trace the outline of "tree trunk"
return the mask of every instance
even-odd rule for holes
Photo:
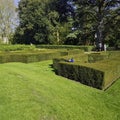
[[[58,29],[56,35],[57,40],[57,44],[61,43],[60,42],[59,33]]]
[[[102,12],[102,8],[100,5],[98,8],[98,23],[96,33],[97,34],[96,45],[99,51],[103,50],[103,32],[104,26]]]
[[[103,46],[103,34],[102,25],[100,24],[97,28],[97,34],[96,45],[100,52],[102,50]]]

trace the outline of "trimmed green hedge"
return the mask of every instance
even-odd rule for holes
[[[0,54],[0,63],[13,62],[24,62],[22,63],[36,62],[44,60],[54,59],[52,58],[61,56],[61,53],[59,52],[55,52],[51,53],[47,52],[48,53],[18,53],[14,54],[16,53],[12,54],[13,53],[9,54],[11,53],[5,54]]]
[[[87,63],[88,61],[88,55],[85,55],[85,54],[81,52],[82,53],[70,55],[57,58],[54,58],[53,61],[53,66],[56,71],[57,71],[59,62],[68,62],[70,58],[71,59],[72,58],[76,61],[74,62]]]
[[[4,44],[0,44],[0,51],[12,51],[25,50],[34,50],[35,48],[35,46],[33,45],[10,45]]]
[[[68,63],[60,62],[58,66],[58,69],[57,74],[68,78],[73,80],[81,82],[83,84],[94,87],[100,89],[102,89],[103,77],[104,72],[88,67],[83,65],[79,65],[75,64],[77,65],[70,63]]]
[[[95,54],[89,54],[88,56],[88,60],[90,63],[99,61],[110,58],[108,56],[108,55]]]
[[[120,77],[120,52],[115,52],[117,53],[111,52],[109,53],[104,53],[92,54],[92,56],[97,55],[95,56],[99,56],[99,58],[96,58],[98,59],[93,62],[95,63],[89,63],[89,56],[91,55],[88,55],[88,57],[85,57],[85,55],[80,55],[74,56],[75,60],[75,62],[74,63],[66,62],[66,57],[58,59],[54,59],[53,62],[53,67],[54,67],[57,74],[68,78],[73,80],[78,81],[86,85],[91,86],[96,88],[105,90],[107,88],[116,80]],[[80,58],[82,58],[81,61],[80,60]],[[80,56],[82,57],[77,57]],[[68,55],[67,57],[69,57]],[[79,60],[77,60],[78,58]],[[96,61],[98,62],[95,62]]]
[[[120,51],[108,51],[106,52],[97,52],[89,54],[88,55],[88,62],[92,63],[93,62],[101,61],[102,60],[111,59],[115,57],[120,57]]]
[[[44,50],[41,50],[37,51],[20,51],[16,52],[18,51],[12,52],[1,52],[0,55],[0,63],[13,62],[24,62],[22,63],[36,62],[45,60],[49,60],[55,58],[55,57],[59,58],[61,56],[68,56],[68,55],[80,53],[80,52],[83,53],[83,51],[81,50],[46,50],[42,51]]]
[[[94,87],[98,89],[102,89],[104,90],[109,87],[112,83],[120,77],[120,64],[118,67],[118,60],[117,62],[113,60],[112,62],[102,63],[96,62],[98,63],[93,63],[89,64],[91,63],[78,64],[72,63],[60,62],[57,67],[58,67],[57,70],[57,74],[68,78],[73,80],[78,81],[86,85]],[[112,63],[114,64],[111,64]]]
[[[93,50],[93,46],[82,46],[68,45],[36,45],[37,48],[41,48],[52,49],[81,49],[85,51],[92,51]]]

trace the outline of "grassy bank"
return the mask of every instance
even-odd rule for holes
[[[120,80],[119,80],[111,87],[106,91],[101,91],[81,84],[74,81],[68,80],[67,79],[60,76],[55,75],[51,66],[52,61],[43,61],[45,62],[32,63],[28,64],[20,63],[12,63],[0,64],[0,120],[118,120],[120,117]]]

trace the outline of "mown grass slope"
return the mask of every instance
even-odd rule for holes
[[[120,80],[116,81],[116,83],[111,87],[108,90],[104,91],[99,90],[86,86],[74,81],[58,76],[53,72],[53,68],[51,67],[52,61],[42,61],[44,62],[32,63],[28,64],[20,63],[10,63],[0,64],[0,120],[119,120],[120,118]]]

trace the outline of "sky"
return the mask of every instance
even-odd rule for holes
[[[14,0],[15,5],[17,6],[19,1],[21,0]]]

